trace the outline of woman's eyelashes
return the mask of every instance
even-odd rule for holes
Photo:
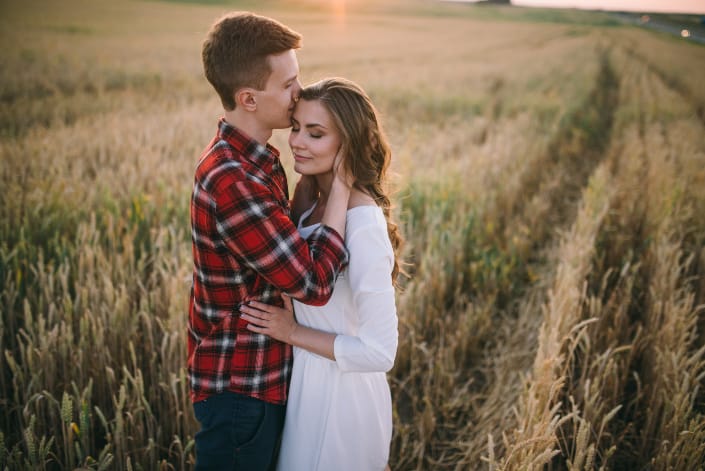
[[[311,132],[308,133],[308,134],[311,138],[316,139],[323,137],[323,134],[319,134]],[[298,133],[300,130],[300,128],[294,125],[292,125],[291,132],[294,133]]]
[[[318,128],[317,124],[310,126],[305,126],[311,129],[308,134],[312,139],[319,139],[323,137],[325,133],[319,131],[317,132],[313,130]],[[297,133],[301,130],[301,126],[297,120],[293,119],[291,121],[291,133]]]
[[[314,139],[318,139],[322,137],[325,134],[319,125],[308,125],[307,127],[309,136]]]

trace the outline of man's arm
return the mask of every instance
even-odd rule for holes
[[[321,226],[310,237],[308,242],[301,237],[288,215],[275,199],[269,188],[262,184],[248,179],[239,179],[222,185],[214,196],[217,229],[226,246],[241,262],[261,275],[269,282],[290,296],[309,304],[322,305],[329,299],[338,274],[348,261],[348,255],[341,232],[345,229],[345,214],[326,214]],[[349,191],[339,185],[333,203],[335,212],[346,206]],[[332,188],[329,202],[334,197]]]

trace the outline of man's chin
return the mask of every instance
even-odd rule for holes
[[[291,121],[289,120],[287,120],[287,122],[278,124],[272,129],[287,129],[291,128]]]

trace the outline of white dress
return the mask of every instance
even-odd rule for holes
[[[339,275],[332,297],[325,306],[316,307],[294,302],[296,319],[300,324],[338,334],[334,343],[335,362],[294,346],[293,369],[278,467],[278,471],[383,471],[388,461],[392,430],[391,394],[385,373],[393,367],[398,341],[398,325],[391,274],[394,255],[387,231],[386,219],[378,206],[358,206],[347,211],[346,244],[350,254],[349,266]],[[306,238],[318,225],[303,227],[298,229]],[[305,220],[312,208],[300,218]]]

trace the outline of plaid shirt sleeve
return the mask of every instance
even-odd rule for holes
[[[256,179],[249,176],[224,185],[215,195],[215,215],[217,231],[228,248],[243,264],[251,268],[284,293],[307,304],[324,305],[330,298],[338,272],[348,261],[348,253],[342,237],[335,230],[323,225],[306,241],[301,237],[286,211],[273,196],[271,189]]]

